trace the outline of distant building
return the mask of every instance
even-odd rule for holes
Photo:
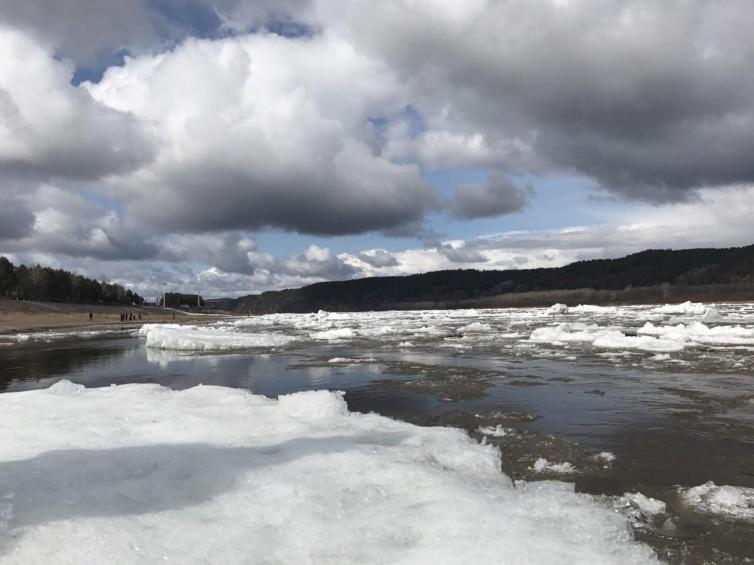
[[[163,307],[190,310],[202,308],[205,305],[202,296],[198,294],[189,294],[170,292],[171,293],[166,293],[158,300],[158,305]]]

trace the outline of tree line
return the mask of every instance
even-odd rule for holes
[[[30,267],[23,265],[16,266],[5,257],[0,256],[0,296],[22,300],[95,304],[141,305],[145,301],[140,295],[120,285],[88,278],[69,271],[36,265]]]
[[[441,303],[448,307],[468,301],[524,293],[584,289],[629,292],[633,289],[667,285],[671,287],[695,287],[705,285],[729,286],[754,284],[754,246],[740,248],[718,249],[649,250],[616,259],[601,259],[575,262],[565,267],[509,270],[446,270],[406,276],[380,277],[317,283],[297,289],[265,292],[261,294],[225,300],[221,306],[240,313],[315,312],[320,309],[333,311],[398,309],[406,307],[429,307],[427,303]]]

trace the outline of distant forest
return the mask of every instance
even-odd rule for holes
[[[555,301],[603,303],[614,302],[637,303],[676,299],[731,300],[754,299],[754,245],[742,248],[673,250],[648,250],[621,258],[580,261],[563,267],[498,271],[449,270],[399,277],[377,277],[343,281],[317,283],[298,289],[266,292],[237,299],[214,301],[216,306],[242,313],[315,312],[320,309],[334,311],[381,310],[387,309],[522,306],[548,305]]]
[[[0,296],[25,300],[95,304],[141,305],[145,301],[141,296],[120,285],[92,279],[61,269],[55,269],[38,265],[30,267],[23,265],[15,266],[6,257],[0,256]]]

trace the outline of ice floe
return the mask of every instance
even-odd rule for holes
[[[344,339],[349,339],[354,337],[355,333],[352,329],[348,328],[340,328],[338,329],[327,330],[310,334],[310,338],[321,340],[326,340],[330,341]]]
[[[495,437],[504,437],[509,436],[515,434],[515,428],[505,427],[501,425],[497,425],[495,426],[483,426],[478,428],[478,432],[486,436]]]
[[[679,489],[682,501],[689,506],[700,512],[716,515],[731,519],[754,521],[754,488],[750,488],[724,485],[720,487],[711,481],[701,485],[689,488],[683,488]]]
[[[565,314],[569,312],[569,308],[566,304],[557,303],[549,307],[547,311],[548,314]]]
[[[414,348],[420,351],[439,347],[456,349],[460,352],[483,350],[503,355],[576,360],[586,357],[607,359],[617,365],[636,363],[636,356],[648,352],[647,360],[677,365],[700,359],[714,349],[718,350],[706,361],[733,370],[748,364],[748,348],[754,349],[754,304],[717,304],[713,306],[691,302],[679,305],[651,306],[601,306],[585,304],[569,307],[558,303],[549,308],[534,308],[345,312],[324,312],[301,314],[273,314],[227,319],[211,324],[172,330],[170,324],[152,325],[164,328],[142,330],[153,335],[147,340],[150,347],[177,348],[181,351],[218,352],[260,347],[281,347],[293,342],[302,347],[324,347],[358,341],[365,346],[386,351]],[[672,353],[674,358],[662,357]]]
[[[655,522],[656,518],[665,514],[667,510],[667,506],[665,502],[647,496],[639,492],[626,493],[622,496],[614,498],[614,505],[615,509],[628,518],[634,527],[640,529],[646,528],[648,524]],[[672,521],[667,526],[671,527]]]
[[[139,331],[139,335],[146,338],[146,344],[148,348],[182,351],[213,352],[232,351],[259,348],[283,347],[295,341],[294,337],[282,334],[264,333],[242,333],[223,326],[201,326],[170,324],[146,324]]]
[[[514,485],[500,471],[498,450],[479,444],[457,429],[414,426],[374,414],[349,413],[341,393],[311,391],[270,399],[239,390],[207,385],[177,392],[146,383],[87,390],[63,381],[48,390],[0,394],[0,539],[5,559],[26,564],[61,562],[72,563],[439,563],[634,564],[658,562],[649,548],[633,540],[624,517],[593,496],[575,493],[573,484],[547,481]]]
[[[654,352],[669,352],[680,351],[685,347],[684,343],[668,339],[664,339],[648,336],[627,336],[621,330],[613,328],[607,328],[595,325],[563,323],[553,327],[544,327],[533,330],[529,338],[529,342],[552,344],[560,344],[575,342],[590,344],[596,348],[611,349],[631,349]]]
[[[652,309],[652,312],[662,314],[700,315],[704,315],[707,310],[707,306],[702,303],[696,303],[688,301],[680,304],[668,304],[656,307]]]
[[[119,328],[114,330],[92,330],[70,331],[50,331],[26,333],[6,334],[0,335],[0,341],[6,341],[16,343],[39,342],[51,342],[66,339],[87,339],[101,337],[110,334],[119,334],[126,335],[131,334],[137,330],[131,330],[123,331]]]
[[[683,324],[672,326],[656,326],[648,321],[644,326],[637,330],[638,334],[655,336],[683,344],[688,343],[711,345],[754,345],[754,328],[747,328],[727,325],[723,326],[710,327],[700,322],[695,322],[687,325]]]
[[[557,463],[553,463],[544,458],[538,458],[532,466],[532,470],[537,473],[569,474],[577,473],[577,469],[569,462]]]

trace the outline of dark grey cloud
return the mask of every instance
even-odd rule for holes
[[[0,240],[18,240],[31,234],[35,218],[34,214],[21,203],[15,202],[9,199],[5,199],[0,207]]]
[[[294,29],[305,29],[310,1],[303,0],[68,0],[64,2],[44,0],[0,0],[0,24],[20,29],[37,37],[40,42],[52,46],[61,57],[74,59],[79,67],[97,75],[108,64],[119,59],[123,53],[137,54],[163,50],[188,37],[214,37],[251,30],[269,30],[283,34]]]
[[[62,56],[69,57],[84,63],[93,63],[101,53],[132,45],[152,45],[157,39],[149,13],[147,0],[67,0],[63,2],[43,0],[0,0],[0,22],[35,35],[39,41],[56,48]]]
[[[520,211],[526,204],[530,189],[525,189],[518,187],[512,183],[504,176],[500,174],[496,174],[489,177],[486,184],[482,186],[476,185],[468,185],[457,188],[451,200],[448,204],[448,209],[451,216],[464,220],[493,217]]]
[[[659,201],[685,197],[694,188],[754,182],[754,166],[750,156],[754,147],[754,37],[750,32],[754,3],[738,0],[723,3],[632,0],[627,2],[576,0],[560,3],[513,0],[505,2],[442,4],[403,2],[370,3],[357,1],[346,27],[349,39],[374,56],[383,57],[414,85],[418,98],[415,106],[432,124],[456,133],[478,132],[484,142],[483,159],[495,158],[500,166],[519,172],[586,175],[611,191],[627,197]],[[432,130],[419,139],[425,146],[439,139]]]
[[[62,188],[50,185],[37,186],[17,182],[0,185],[0,198],[4,199],[0,215],[0,243],[6,253],[35,253],[58,254],[70,257],[92,257],[100,260],[127,259],[139,260],[157,258],[159,248],[149,239],[153,236],[127,223],[112,210],[77,193],[69,187]]]
[[[209,162],[188,165],[171,174],[168,183],[153,192],[151,200],[136,201],[131,209],[132,214],[151,224],[165,230],[200,232],[233,229],[252,230],[273,227],[315,235],[341,235],[396,228],[417,223],[434,205],[435,199],[430,188],[420,180],[415,170],[387,165],[372,178],[368,171],[326,169],[315,175],[297,174],[293,161],[290,169],[271,179],[262,172],[218,170]],[[383,186],[380,192],[372,190],[375,180]],[[350,168],[351,163],[342,162],[343,167]]]

